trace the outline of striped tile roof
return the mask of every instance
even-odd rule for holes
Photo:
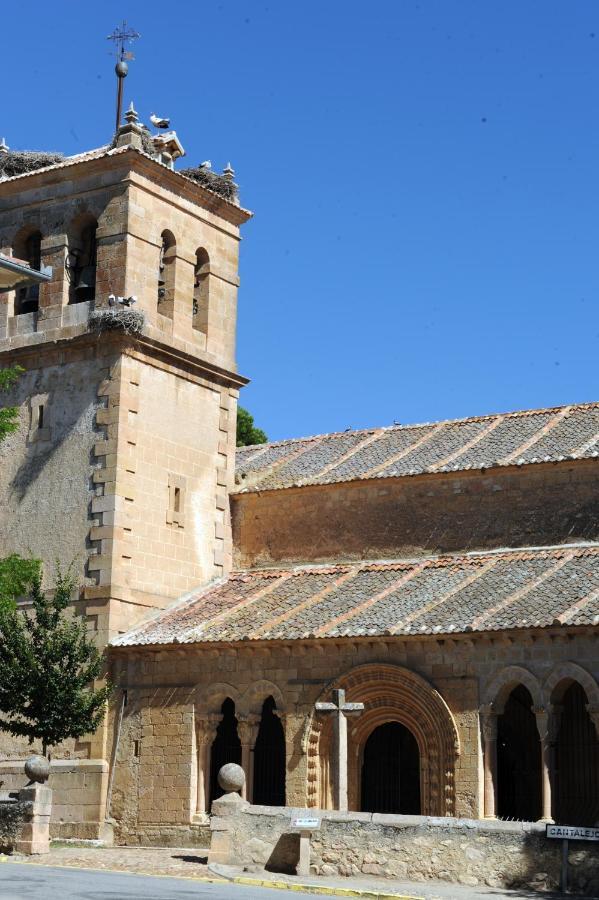
[[[549,548],[491,552],[403,561],[302,567],[280,570],[255,570],[233,573],[229,578],[192,595],[139,628],[113,641],[114,647],[223,642],[400,635],[445,634],[545,627],[553,625],[599,625],[599,545],[574,545]]]
[[[599,457],[599,402],[554,408],[507,413],[432,423],[343,432],[288,440],[238,449],[236,465],[236,492],[272,490],[307,485],[496,467]]]

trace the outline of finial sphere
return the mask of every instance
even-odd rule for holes
[[[44,783],[48,779],[50,772],[50,764],[47,758],[39,755],[34,755],[26,760],[24,767],[26,776],[33,782]]]
[[[119,60],[115,66],[115,73],[119,78],[123,78],[127,76],[128,72],[128,66],[125,61]]]
[[[228,763],[221,767],[218,773],[218,782],[221,788],[227,792],[236,792],[241,791],[245,783],[245,774],[243,768],[237,764],[233,763]]]

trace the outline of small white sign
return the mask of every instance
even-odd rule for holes
[[[583,827],[555,825],[546,825],[546,837],[560,839],[576,840],[599,841],[599,827]]]
[[[311,831],[320,829],[320,818],[294,818],[291,823],[293,828],[306,831]]]

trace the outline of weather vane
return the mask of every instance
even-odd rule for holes
[[[133,53],[125,49],[126,45],[131,43],[140,37],[139,33],[128,26],[126,21],[123,20],[122,24],[116,28],[106,39],[114,42],[114,54],[117,60],[115,67],[115,71],[117,78],[116,130],[120,127],[122,112],[123,88],[124,79],[127,75],[128,71],[127,61],[135,59]]]

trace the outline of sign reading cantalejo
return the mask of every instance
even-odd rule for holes
[[[554,825],[546,825],[546,837],[571,840],[576,840],[599,841],[599,827],[582,827]]]
[[[320,818],[310,818],[293,818],[291,823],[293,828],[304,830],[318,830],[320,827]]]

